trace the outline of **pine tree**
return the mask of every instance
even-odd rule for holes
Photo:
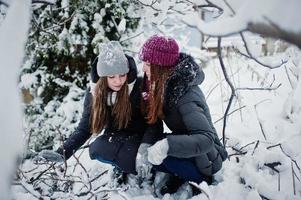
[[[55,5],[35,4],[33,10],[32,25],[26,49],[26,61],[22,69],[21,83],[20,86],[28,90],[33,97],[33,101],[25,106],[25,113],[29,124],[27,128],[27,132],[31,137],[35,137],[34,142],[29,145],[36,150],[37,150],[51,144],[55,135],[55,131],[51,123],[56,115],[45,112],[45,108],[53,110],[54,114],[59,109],[60,105],[72,89],[71,88],[76,87],[84,90],[89,80],[90,63],[94,60],[98,53],[98,44],[107,40],[119,40],[123,35],[127,35],[138,27],[139,18],[131,18],[127,10],[134,6],[130,1],[110,0],[94,0],[90,1],[76,0],[58,0]],[[84,92],[79,92],[78,96],[74,97],[73,100],[78,102],[82,97]],[[70,132],[74,127],[62,127],[62,129]],[[126,21],[126,26],[122,29],[120,25]],[[76,123],[77,119],[73,119],[69,123]]]

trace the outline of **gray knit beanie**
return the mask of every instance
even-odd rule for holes
[[[127,59],[119,42],[117,41],[110,41],[106,43],[101,43],[99,46],[99,53],[97,65],[97,73],[99,77],[110,76],[120,74],[127,74],[129,71],[128,63]]]

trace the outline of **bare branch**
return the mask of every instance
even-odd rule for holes
[[[74,157],[75,159],[80,166],[84,171],[86,174],[88,180],[91,179],[90,178],[88,171],[86,169],[75,155],[73,153],[72,157],[73,155],[73,159]],[[88,190],[87,194],[91,192],[92,190],[92,185],[91,181],[88,181],[88,182],[89,186],[89,192]]]
[[[28,182],[31,184],[35,181],[37,180],[44,174],[49,170],[54,167],[55,163],[52,163],[48,168],[44,170],[35,178],[30,178],[32,179]]]
[[[32,0],[32,4],[39,3],[51,5],[54,5],[54,2],[53,1],[45,0]]]
[[[120,43],[130,40],[139,36],[144,33],[142,30],[141,32],[135,35],[131,36],[119,41]]]
[[[227,114],[227,117],[234,113],[235,112],[240,110],[246,107],[245,105],[243,106],[242,106],[234,110]],[[219,119],[215,121],[214,120],[214,124],[222,120],[222,118],[223,120],[225,116],[224,116]]]
[[[263,125],[260,119],[259,120],[259,116],[257,110],[257,106],[259,104],[256,104],[255,106],[254,104],[255,111],[259,125],[260,125],[261,132],[265,140],[267,140],[264,130]]]
[[[226,110],[224,114],[223,127],[223,134],[222,132],[223,138],[223,144],[225,147],[225,131],[227,120],[227,116],[231,106],[231,104],[235,95],[235,91],[234,87],[229,78],[227,72],[222,58],[221,47],[221,37],[218,37],[218,56],[220,64],[221,67],[226,81],[230,87],[231,91],[231,95]]]
[[[205,5],[195,5],[195,7],[200,8],[208,8],[206,7],[215,8],[217,9],[221,12],[223,12],[223,9],[215,4],[208,0],[206,0],[207,4]]]
[[[233,14],[234,16],[236,13],[232,7],[233,6],[229,6],[231,5],[225,0],[223,0],[224,2],[231,11]]]
[[[282,59],[281,64],[275,66],[271,66],[263,63],[253,56],[249,48],[246,40],[242,32],[240,32],[240,35],[242,40],[244,44],[245,50],[246,48],[247,55],[239,51],[236,51],[242,55],[247,57],[248,58],[253,60],[257,63],[261,65],[270,69],[273,69],[281,67],[283,64],[287,63],[287,61],[283,61]]]
[[[146,7],[149,7],[156,11],[158,11],[158,12],[162,10],[153,7],[153,6],[158,0],[151,1],[153,2],[150,4],[146,4],[142,2],[139,0],[137,1],[142,5]]]
[[[255,151],[257,148],[259,144],[259,140],[258,139],[253,150],[252,154],[250,155],[254,155]]]
[[[254,141],[250,143],[249,143],[239,149],[241,150],[245,148],[250,145],[254,144],[256,142],[257,143],[259,141],[257,140],[258,141]]]
[[[256,88],[244,87],[236,88],[236,90],[266,90],[270,91],[278,89],[282,84],[280,83],[278,86],[274,87],[270,87],[262,88],[264,87],[260,88]]]
[[[283,148],[281,143],[267,147],[267,149],[270,149],[276,147],[280,147],[280,148],[284,155],[285,155],[289,158],[290,158],[292,162],[294,162],[300,173],[301,173],[301,169],[298,164],[296,160],[291,157],[290,155],[285,152]]]
[[[293,187],[294,195],[296,195],[296,187],[295,180],[295,176],[294,173],[295,175],[293,167],[293,162],[291,162],[292,178],[293,182]]]
[[[2,1],[0,1],[0,5],[5,5],[3,6],[9,7],[9,6],[6,2]]]

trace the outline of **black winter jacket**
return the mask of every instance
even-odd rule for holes
[[[169,147],[168,155],[180,158],[189,158],[194,157],[199,171],[204,175],[211,176],[222,168],[222,163],[227,157],[227,152],[219,140],[215,129],[212,123],[210,112],[204,96],[199,86],[204,81],[204,74],[198,65],[191,56],[181,53],[178,64],[176,65],[175,70],[169,78],[166,83],[165,95],[163,108],[165,116],[164,121],[172,133],[167,135]]]
[[[141,95],[140,90],[141,78],[137,78],[137,70],[133,57],[127,56],[130,70],[128,74],[128,80],[129,84],[135,82],[130,97],[132,112],[131,120],[126,128],[119,130],[111,123],[108,124],[103,134],[99,136],[90,144],[89,151],[91,159],[97,159],[105,162],[109,162],[119,167],[123,172],[136,174],[135,167],[135,163],[137,151],[141,142],[152,144],[156,142],[163,135],[158,135],[163,132],[163,126],[162,121],[152,125],[148,125],[144,117],[142,116],[140,108]],[[92,100],[92,95],[88,88],[85,95],[83,114],[78,126],[74,133],[64,142],[63,147],[65,151],[66,160],[87,141],[91,137],[90,126],[90,119]],[[96,66],[97,60],[92,63],[91,77],[93,82],[97,82],[99,78],[97,75]],[[60,147],[57,151],[63,155],[63,149]]]

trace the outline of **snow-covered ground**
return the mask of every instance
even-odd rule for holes
[[[236,88],[240,88],[232,105],[227,122],[226,133],[226,144],[229,155],[229,160],[225,161],[222,169],[215,177],[218,185],[199,184],[204,192],[190,199],[237,199],[258,200],[263,198],[270,199],[301,199],[301,174],[300,170],[301,156],[300,144],[301,140],[301,86],[300,78],[301,72],[301,55],[298,49],[291,47],[283,53],[261,58],[268,64],[278,63],[280,59],[284,59],[288,62],[281,67],[273,70],[260,66],[253,61],[244,59],[236,54],[229,54],[224,59],[231,80]],[[67,163],[68,169],[64,177],[65,164],[57,165],[44,172],[50,165],[37,165],[31,160],[27,160],[19,167],[22,171],[22,185],[14,186],[15,199],[32,199],[32,194],[39,198],[42,193],[43,198],[51,197],[57,199],[87,199],[91,197],[105,198],[113,200],[126,199],[161,199],[153,195],[153,186],[140,187],[136,184],[120,185],[116,187],[111,166],[90,159],[86,148],[75,153],[80,159],[71,158]],[[223,122],[222,118],[230,95],[228,87],[223,77],[217,58],[212,57],[204,67],[206,78],[201,87],[207,97],[208,102],[215,125],[221,135]],[[185,192],[185,188],[181,188],[175,195],[166,194],[162,199],[179,199]],[[78,106],[79,102],[70,102],[64,106]],[[267,90],[252,90],[255,88],[264,88]]]

